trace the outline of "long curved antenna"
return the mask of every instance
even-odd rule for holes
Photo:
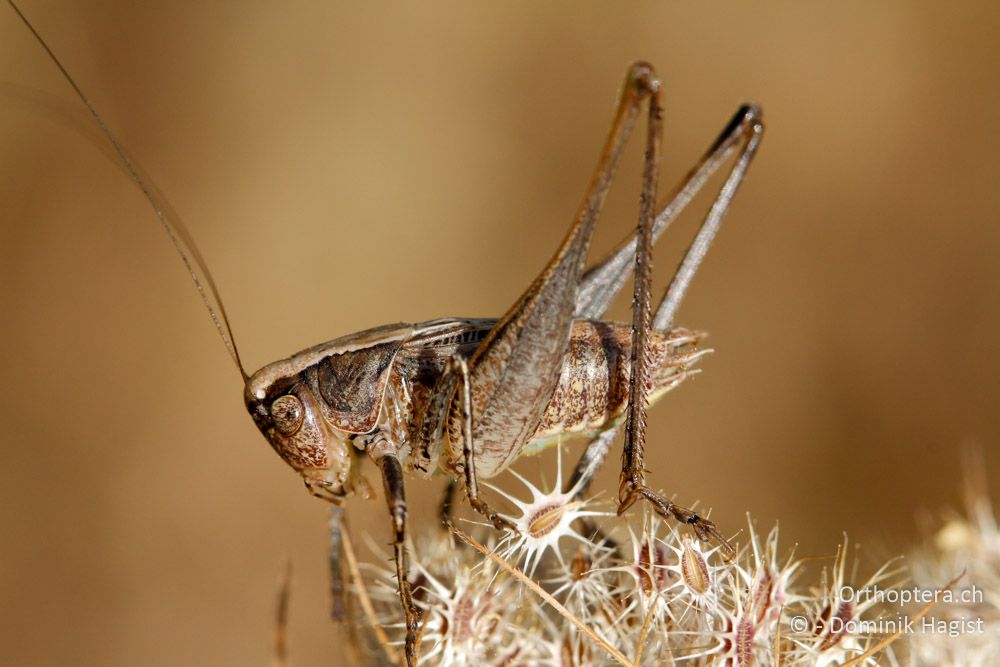
[[[89,112],[104,138],[109,142],[122,166],[147,199],[178,253],[194,283],[225,346],[245,381],[248,377],[240,358],[226,312],[212,276],[194,242],[180,218],[150,178],[130,156],[70,74],[13,0],[7,1],[56,66]]]

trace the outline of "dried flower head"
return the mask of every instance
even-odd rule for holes
[[[560,563],[564,563],[560,542],[565,537],[587,545],[588,539],[576,531],[577,522],[583,518],[606,516],[607,512],[598,512],[585,509],[588,503],[577,499],[583,480],[567,491],[563,493],[562,457],[560,448],[558,452],[556,478],[551,490],[547,492],[542,491],[518,473],[511,471],[512,475],[522,482],[532,495],[531,500],[525,503],[492,484],[486,485],[506,498],[516,507],[520,515],[504,516],[517,527],[518,534],[507,534],[500,543],[500,551],[506,559],[519,564],[523,562],[525,571],[532,575],[547,552],[551,552]]]
[[[751,522],[747,542],[731,561],[675,524],[652,513],[636,513],[636,522],[604,519],[609,514],[585,509],[592,501],[576,500],[576,488],[563,493],[561,465],[552,491],[545,492],[518,475],[531,497],[526,502],[504,493],[516,509],[509,517],[521,534],[501,536],[495,545],[482,546],[497,537],[493,528],[474,523],[480,537],[461,535],[463,543],[437,528],[422,548],[413,550],[413,582],[425,618],[419,653],[424,664],[542,665],[569,666],[682,664],[743,666],[780,664],[786,666],[831,665],[854,659],[863,665],[875,665],[886,652],[874,646],[878,639],[843,622],[870,618],[875,608],[864,602],[843,601],[837,594],[843,585],[869,586],[897,575],[887,565],[860,583],[846,567],[846,549],[842,548],[817,587],[799,590],[796,581],[806,566],[791,555],[780,556],[777,528],[762,539]],[[382,621],[395,632],[394,642],[402,643],[402,626],[392,571],[386,569],[375,577],[383,583],[377,597]]]
[[[931,613],[935,621],[956,632],[919,632],[910,637],[911,659],[914,666],[960,665],[972,667],[985,667],[996,664],[1000,653],[1000,533],[983,473],[984,467],[981,453],[970,451],[965,454],[965,516],[953,515],[938,528],[924,546],[916,551],[910,559],[910,569],[914,582],[919,586],[931,591],[964,572],[955,589],[965,594],[937,602]]]

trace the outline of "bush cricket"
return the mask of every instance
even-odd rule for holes
[[[733,549],[711,521],[671,501],[645,484],[644,456],[647,405],[683,381],[705,351],[697,349],[698,334],[673,326],[673,318],[764,136],[760,109],[752,104],[740,107],[715,141],[658,210],[656,202],[662,123],[661,84],[652,67],[639,61],[628,69],[606,141],[581,205],[560,247],[516,302],[500,319],[448,318],[414,324],[391,324],[321,343],[248,374],[243,365],[217,289],[191,238],[163,197],[126,151],[62,64],[16,6],[8,0],[84,104],[125,171],[145,195],[184,262],[244,382],[244,401],[252,419],[272,447],[302,478],[311,493],[335,505],[362,488],[358,471],[365,456],[380,470],[391,520],[398,592],[406,620],[405,656],[409,665],[416,664],[422,613],[414,601],[407,566],[405,476],[442,474],[449,479],[446,506],[455,488],[462,488],[471,506],[499,530],[515,530],[510,521],[495,511],[480,492],[479,482],[503,472],[520,456],[538,451],[569,436],[588,440],[567,487],[585,488],[605,459],[622,423],[625,433],[618,501],[619,515],[642,498],[659,514],[689,525],[700,540],[716,539],[728,552]],[[628,139],[644,108],[648,113],[638,227],[602,259],[585,269],[591,237]],[[651,289],[651,247],[704,184],[735,153],[736,157],[711,207],[654,312]],[[635,274],[631,324],[616,323],[600,319],[633,270]]]

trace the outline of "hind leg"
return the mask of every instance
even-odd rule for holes
[[[740,153],[701,228],[673,281],[662,298],[653,321],[653,328],[664,333],[670,329],[673,317],[709,244],[750,164],[760,140],[761,112],[756,106],[746,105],[738,110],[696,166],[688,174],[667,203],[660,210],[653,225],[652,238],[653,243],[685,207],[725,159],[741,144]],[[577,296],[576,318],[595,319],[602,317],[611,301],[621,289],[636,263],[638,236],[633,233],[614,250],[584,273]],[[581,482],[579,494],[586,491],[592,479],[603,463],[618,432],[618,426],[601,433],[589,442],[566,486],[567,491]]]
[[[568,349],[578,291],[589,244],[626,143],[642,106],[659,90],[659,82],[649,64],[637,63],[628,72],[614,119],[584,199],[566,236],[550,261],[506,314],[497,322],[467,361],[467,381],[464,387],[454,387],[448,406],[447,433],[448,468],[465,478],[467,495],[474,508],[498,525],[497,515],[483,500],[478,491],[478,479],[495,476],[513,462],[536,429],[554,391]],[[649,127],[649,132],[658,131],[658,124]]]
[[[633,300],[632,364],[629,390],[629,406],[625,421],[626,431],[619,491],[619,514],[623,513],[640,498],[649,502],[657,513],[690,525],[701,540],[717,539],[731,556],[735,550],[711,522],[689,509],[675,504],[645,484],[644,459],[648,381],[650,370],[647,340],[650,329],[667,330],[671,326],[673,316],[710,244],[762,137],[763,125],[758,118],[751,127],[752,131],[748,143],[691,245],[659,305],[655,320],[651,318],[650,303],[652,224],[651,215],[641,216],[637,242],[635,290]]]
[[[584,275],[577,298],[577,317],[597,318],[601,317],[635,265],[648,266],[650,251],[649,246],[687,204],[724,159],[742,142],[741,150],[700,229],[661,300],[651,327],[665,333],[672,325],[673,317],[712,241],[732,200],[750,165],[761,139],[763,128],[759,108],[748,105],[740,108],[694,169],[690,172],[669,202],[661,210],[648,233],[645,251],[639,252],[640,234],[633,235]],[[581,482],[580,493],[586,490],[612,445],[619,428],[615,426],[594,438],[587,446],[566,487],[567,491]],[[641,492],[660,511],[710,533],[708,521],[700,518],[693,511],[674,505],[648,489]],[[640,463],[629,466],[629,475],[638,470],[641,484],[642,470],[641,463],[642,449],[639,448]]]

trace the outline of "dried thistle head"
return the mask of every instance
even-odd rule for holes
[[[577,499],[583,480],[575,487],[563,492],[562,458],[560,449],[558,453],[556,478],[551,490],[544,492],[521,475],[511,470],[511,475],[521,481],[531,494],[531,501],[522,501],[492,484],[487,485],[510,501],[519,514],[504,516],[517,527],[518,534],[508,533],[500,542],[500,552],[510,561],[519,564],[523,562],[525,571],[532,573],[547,553],[551,553],[560,563],[564,565],[564,554],[560,544],[564,537],[585,545],[589,540],[577,531],[578,522],[589,517],[607,516],[607,512],[598,512],[587,509],[589,502]]]
[[[795,618],[805,620],[789,638],[795,646],[788,652],[808,664],[820,666],[838,665],[853,659],[860,661],[856,664],[875,666],[880,664],[875,654],[866,657],[868,650],[882,635],[877,629],[865,630],[880,618],[879,597],[870,595],[857,596],[850,591],[861,592],[900,586],[906,582],[894,560],[881,566],[866,580],[860,582],[855,572],[848,574],[848,541],[846,535],[831,568],[823,571],[821,585],[812,587],[810,595],[802,597],[796,608],[802,613]]]
[[[962,575],[949,599],[939,600],[930,613],[945,631],[955,628],[956,632],[922,632],[912,636],[909,643],[912,663],[919,667],[938,665],[967,665],[973,667],[984,667],[995,664],[1000,654],[1000,533],[983,473],[984,465],[981,452],[973,450],[965,453],[965,515],[953,514],[939,526],[928,541],[911,555],[909,562],[912,578],[917,585],[928,590],[938,589],[946,582]]]
[[[560,472],[552,491],[544,492],[522,478],[531,500],[508,497],[516,510],[508,517],[516,523],[522,535],[505,537],[480,551],[452,541],[453,536],[436,527],[412,553],[413,586],[425,617],[420,649],[422,664],[555,665],[560,667],[629,664],[729,665],[735,667],[778,664],[786,666],[835,664],[855,658],[865,665],[876,665],[876,655],[863,655],[876,642],[872,636],[837,626],[840,620],[868,619],[874,611],[868,604],[844,604],[836,595],[845,584],[872,585],[896,574],[887,565],[860,583],[846,566],[846,551],[842,549],[819,585],[808,588],[797,585],[805,564],[780,551],[777,528],[762,538],[751,522],[747,542],[730,561],[676,525],[653,514],[638,514],[633,524],[590,509],[595,500],[577,501],[574,490],[563,493]],[[392,572],[387,569],[375,577],[382,582],[379,598],[382,621],[395,633],[394,641],[402,644],[402,625]],[[497,539],[494,530],[476,524],[480,541]],[[807,627],[795,625],[792,619],[806,619]]]

